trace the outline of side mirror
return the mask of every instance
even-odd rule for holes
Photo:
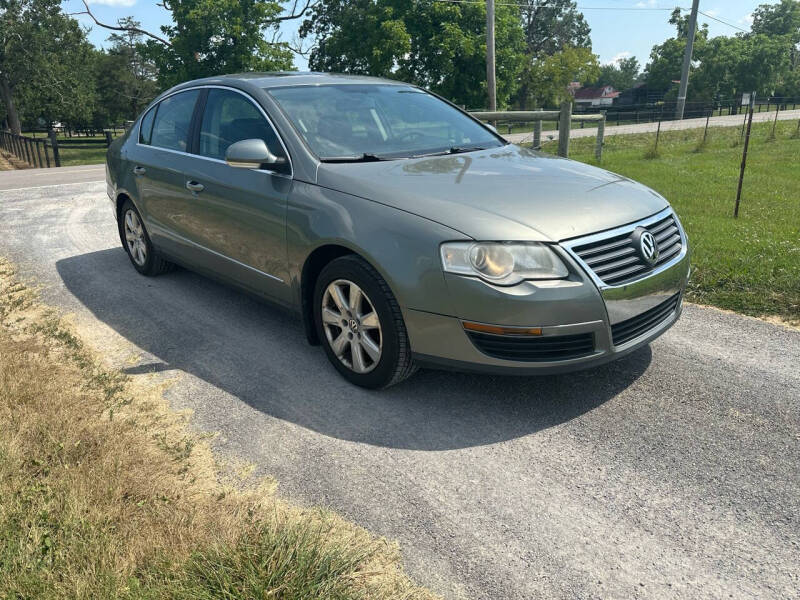
[[[499,135],[500,135],[498,131],[494,126],[489,123],[485,123],[484,125],[496,134]]]
[[[264,164],[283,164],[285,159],[272,154],[266,144],[262,139],[248,139],[231,144],[226,151],[225,160],[229,166],[239,168],[257,169]]]

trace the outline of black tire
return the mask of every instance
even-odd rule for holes
[[[334,260],[324,267],[315,284],[313,308],[315,325],[319,339],[330,361],[343,377],[357,386],[372,389],[382,389],[397,384],[412,375],[416,370],[412,357],[410,344],[400,308],[387,283],[373,267],[359,256],[347,255]],[[379,319],[382,344],[380,358],[368,373],[359,373],[352,369],[338,357],[333,349],[326,333],[322,318],[323,299],[328,286],[338,280],[345,280],[356,284],[366,295]]]
[[[134,268],[141,274],[147,276],[156,276],[174,269],[174,265],[160,257],[153,245],[140,214],[138,210],[130,200],[126,200],[121,208],[118,223],[119,234],[123,247],[128,255]],[[129,212],[133,212],[141,225],[145,254],[145,261],[141,263],[133,257],[131,247],[126,238],[125,225],[126,217]]]

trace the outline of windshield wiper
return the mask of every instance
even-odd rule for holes
[[[417,155],[412,156],[411,158],[418,158],[449,155],[464,153],[488,149],[481,146],[469,147],[465,147],[455,146],[446,150],[423,154]]]
[[[369,153],[363,153],[365,154],[351,156],[329,157],[322,157],[320,160],[325,163],[356,163],[375,162],[392,160],[392,159]]]

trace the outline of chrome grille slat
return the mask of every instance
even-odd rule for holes
[[[647,268],[643,265],[639,264],[615,274],[612,276],[607,276],[603,279],[607,282],[616,284],[634,274]]]
[[[670,237],[670,236],[678,233],[678,228],[674,225],[671,227],[656,234],[658,235],[654,234],[660,245],[662,241]]]
[[[677,220],[672,213],[667,216],[643,225],[655,238],[659,248],[659,257],[654,265],[647,264],[641,257],[638,248],[634,247],[633,234],[637,224],[632,225],[629,232],[620,234],[618,230],[609,233],[608,238],[603,238],[601,234],[593,236],[586,243],[574,242],[571,246],[572,251],[595,276],[605,285],[621,285],[646,276],[653,269],[667,262],[680,253],[683,247],[683,239]]]
[[[647,228],[654,236],[670,225],[674,224],[674,219],[670,216],[662,221],[648,227]]]
[[[629,242],[628,236],[624,236],[621,240],[611,243],[599,246],[588,248],[584,251],[584,255],[587,256],[603,252],[616,248],[627,245]]]
[[[619,258],[635,252],[635,250],[630,246],[626,246],[620,250],[616,250],[611,253],[602,255],[602,256],[590,259],[585,261],[587,265],[592,266],[596,264],[605,262],[608,260]]]
[[[634,255],[621,260],[602,265],[597,267],[593,267],[594,270],[598,275],[609,271],[615,271],[623,267],[632,263],[640,261],[639,257]]]

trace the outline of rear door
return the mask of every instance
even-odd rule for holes
[[[170,255],[186,260],[193,260],[193,248],[184,242],[187,220],[191,218],[188,209],[192,196],[185,186],[185,172],[193,159],[188,152],[190,143],[196,105],[201,95],[201,90],[195,89],[176,93],[162,100],[145,115],[141,123],[138,142],[129,157],[136,178],[138,195],[138,207],[155,246]]]
[[[287,268],[286,237],[286,212],[288,196],[292,185],[291,168],[286,150],[263,110],[247,94],[228,88],[209,88],[202,112],[198,117],[198,126],[193,151],[198,155],[187,168],[185,185],[194,190],[191,208],[192,218],[187,223],[186,236],[205,251],[204,261],[209,268],[230,278],[247,287],[281,302],[290,302]],[[224,160],[227,149],[232,143],[253,138],[263,139],[273,154],[286,160],[283,165],[264,165],[262,169],[231,168]]]

